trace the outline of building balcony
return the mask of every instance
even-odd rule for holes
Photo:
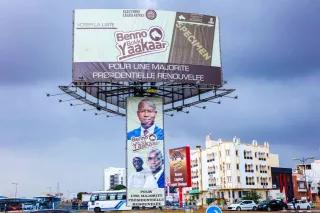
[[[298,192],[307,192],[306,188],[298,188]]]
[[[253,182],[246,182],[246,185],[255,185],[255,183]]]
[[[218,185],[215,183],[209,183],[209,187],[212,188],[214,188]]]

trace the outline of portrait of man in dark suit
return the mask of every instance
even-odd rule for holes
[[[153,149],[149,152],[148,157],[148,164],[151,171],[157,183],[158,187],[159,188],[163,188],[165,187],[165,183],[164,166],[164,160],[162,152],[158,149]]]
[[[137,116],[140,122],[140,126],[138,128],[134,129],[127,134],[127,140],[131,140],[132,137],[138,137],[145,136],[147,137],[151,135],[155,135],[157,140],[163,140],[164,136],[163,129],[159,127],[155,124],[155,120],[157,115],[157,109],[156,105],[152,100],[148,98],[144,98],[138,103]]]

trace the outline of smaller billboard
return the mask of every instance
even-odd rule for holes
[[[175,148],[169,150],[170,166],[170,178],[171,186],[178,187],[190,187],[191,185],[191,176],[190,155],[190,148],[191,147],[187,146],[185,147]]]

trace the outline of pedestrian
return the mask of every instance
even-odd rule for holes
[[[296,206],[297,200],[298,199],[294,198],[293,201],[292,200],[294,210],[296,210]]]

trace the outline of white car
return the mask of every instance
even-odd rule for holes
[[[240,211],[245,210],[253,210],[253,211],[257,210],[257,205],[254,201],[250,200],[244,200],[240,201],[236,203],[232,204],[228,206],[228,210]]]
[[[295,208],[298,210],[310,210],[311,208],[311,204],[309,203],[305,200],[298,200],[295,204]],[[288,209],[294,209],[294,206],[292,202],[288,203]]]

